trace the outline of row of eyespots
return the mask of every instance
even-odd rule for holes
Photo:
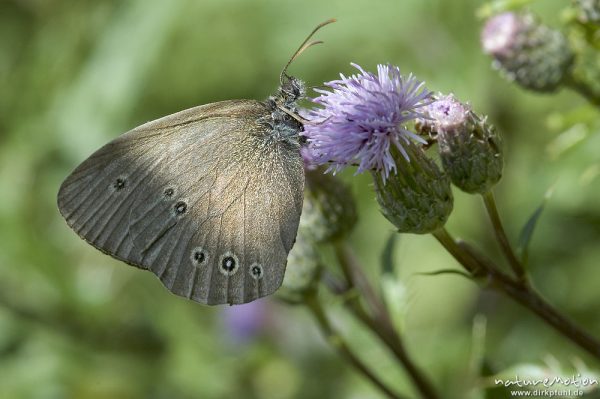
[[[119,177],[115,179],[111,186],[115,191],[120,191],[126,187],[127,181],[126,177],[124,176],[119,176]],[[163,193],[164,199],[171,199],[174,195],[176,190],[172,187],[168,187],[164,189]]]
[[[227,252],[220,256],[219,267],[220,272],[228,276],[234,275],[239,270],[239,262],[237,256],[231,252]],[[209,259],[209,255],[207,251],[200,247],[193,249],[190,257],[191,261],[194,266],[202,266],[207,264]],[[263,266],[257,263],[253,263],[249,269],[250,275],[257,280],[263,277]]]
[[[180,200],[175,203],[173,209],[175,216],[182,216],[187,210],[187,202]],[[116,179],[111,186],[113,190],[118,191],[123,190],[126,186],[127,181],[125,177],[121,176]],[[175,194],[175,189],[172,187],[168,187],[164,189],[163,194],[164,199],[167,200],[171,199]]]
[[[120,191],[125,188],[127,184],[127,180],[125,176],[120,176],[112,183],[111,188],[116,191]],[[171,199],[175,193],[175,189],[172,187],[168,187],[164,189],[163,194],[164,199]],[[176,205],[180,205],[179,207],[176,207],[176,212],[181,213],[185,212],[185,205],[186,204],[182,201]],[[181,202],[184,206],[181,208]],[[182,210],[177,210],[179,209],[184,209]]]
[[[227,252],[220,257],[219,268],[220,272],[228,276],[234,275],[237,271],[239,267],[239,262],[237,256],[231,252]],[[207,251],[199,247],[193,250],[190,258],[193,265],[196,266],[201,266],[208,263],[209,255]],[[257,263],[254,263],[250,266],[249,271],[252,277],[257,280],[263,277],[263,266]],[[187,210],[187,202],[179,200],[175,203],[173,209],[176,216],[182,216]],[[115,191],[119,191],[126,187],[126,177],[118,177],[113,184],[112,187]],[[175,189],[172,187],[166,187],[163,192],[164,199],[171,199],[175,194]]]

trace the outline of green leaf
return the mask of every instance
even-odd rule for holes
[[[394,261],[393,256],[397,241],[398,234],[394,231],[389,237],[386,243],[383,251],[381,255],[381,269],[383,275],[394,275]]]
[[[391,317],[394,326],[400,331],[404,331],[409,307],[407,290],[406,286],[402,281],[391,274],[384,274],[380,279],[382,294],[385,305]]]
[[[421,276],[434,276],[448,274],[452,274],[461,276],[466,278],[470,280],[472,279],[472,276],[469,274],[460,270],[452,269],[440,269],[442,270],[438,270],[430,272],[424,272],[416,273],[416,275]]]
[[[582,123],[579,123],[572,126],[554,139],[547,145],[546,150],[551,158],[553,160],[557,159],[567,152],[583,142],[590,137],[590,129]]]
[[[395,273],[394,262],[394,250],[396,246],[398,234],[397,232],[392,232],[388,238],[380,257],[381,269],[381,276],[379,280],[379,284],[383,295],[383,301],[386,307],[391,308],[390,311],[397,326],[400,328],[403,318],[403,314],[406,313],[402,311],[404,301],[402,297],[404,290]],[[398,315],[399,321],[394,316],[394,315]]]
[[[487,320],[485,315],[479,313],[474,315],[472,325],[471,346],[470,355],[468,363],[468,368],[461,380],[461,384],[465,387],[469,387],[468,391],[462,396],[466,399],[489,399],[491,395],[487,395],[485,391],[486,387],[479,382],[486,376],[490,374],[487,369],[487,365],[485,357],[486,351]]]
[[[553,185],[546,193],[542,202],[535,210],[529,218],[521,230],[518,241],[517,251],[519,255],[521,262],[526,266],[528,259],[528,249],[538,220],[541,215],[544,208],[547,202],[551,196],[554,188]]]

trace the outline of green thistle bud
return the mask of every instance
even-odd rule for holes
[[[335,176],[323,173],[321,169],[306,171],[306,188],[300,228],[304,228],[315,242],[330,242],[341,238],[352,230],[357,220],[356,206],[351,192],[348,186]]]
[[[315,242],[310,238],[310,234],[304,229],[300,228],[294,246],[289,254],[284,280],[281,287],[277,292],[278,297],[290,303],[301,303],[307,295],[316,290],[320,276],[322,267]]]
[[[597,99],[600,98],[600,52],[586,41],[583,37],[573,35],[574,48],[576,53],[576,57],[571,72],[571,80],[570,84],[588,97]]]
[[[411,143],[407,143],[404,147],[408,159],[403,156],[396,147],[391,148],[391,153],[397,169],[395,173],[391,172],[386,181],[380,172],[372,172],[377,198],[384,216],[402,232],[421,234],[430,233],[442,227],[445,223],[453,207],[453,198],[448,177],[441,171],[434,161],[427,157],[421,148]]]
[[[492,17],[486,22],[481,35],[481,41],[484,52],[494,57],[493,66],[501,71],[509,80],[513,80],[523,87],[531,90],[545,92],[553,91],[559,87],[567,75],[573,59],[573,55],[566,38],[561,32],[538,23],[532,15],[507,12]]]
[[[583,23],[600,24],[600,0],[574,0],[574,4],[578,12],[578,19]]]
[[[437,100],[425,107],[425,113],[430,119],[424,120],[423,124],[427,124],[429,129],[436,132],[440,157],[444,168],[455,186],[468,193],[487,193],[502,177],[503,157],[501,137],[497,133],[496,129],[483,118],[479,118],[468,106],[460,102],[452,95],[447,96],[439,96]]]

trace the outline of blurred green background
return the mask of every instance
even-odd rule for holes
[[[501,212],[513,240],[550,185],[556,187],[531,244],[531,272],[537,287],[554,304],[599,337],[600,227],[600,136],[597,112],[571,91],[545,96],[527,93],[501,80],[479,48],[478,1],[412,0],[401,1],[151,0],[2,0],[0,10],[0,398],[378,398],[382,396],[331,351],[303,308],[288,306],[270,298],[246,307],[205,307],[170,294],[153,275],[127,266],[87,246],[66,225],[55,208],[57,188],[70,171],[99,146],[140,123],[192,106],[232,98],[265,98],[277,88],[279,71],[300,42],[316,24],[333,16],[340,21],[317,34],[327,43],[307,51],[289,70],[312,86],[351,72],[350,61],[372,70],[377,63],[390,62],[426,81],[431,90],[452,92],[492,120],[506,137],[506,174],[496,191]],[[444,398],[481,398],[482,384],[472,366],[475,356],[483,356],[494,373],[522,364],[557,365],[568,370],[598,367],[583,353],[533,316],[504,298],[481,292],[473,283],[456,276],[422,277],[415,273],[457,266],[430,236],[403,236],[394,254],[398,278],[393,285],[394,307],[410,352],[435,383]],[[351,171],[342,177],[351,184],[359,204],[360,222],[350,239],[370,276],[377,277],[380,252],[393,229],[378,211],[368,176],[353,177]],[[409,382],[378,343],[343,313],[341,303],[328,304],[334,320],[359,354],[394,387],[414,396]],[[455,191],[456,205],[448,227],[454,234],[480,243],[493,256],[498,255],[479,199]],[[563,1],[546,0],[530,5],[551,25],[558,24]]]

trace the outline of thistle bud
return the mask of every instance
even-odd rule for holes
[[[439,168],[434,161],[427,157],[423,150],[415,144],[409,143],[404,147],[406,158],[397,148],[392,148],[391,154],[397,167],[396,173],[391,173],[387,179],[379,172],[372,172],[377,198],[384,216],[401,232],[421,234],[430,233],[442,227],[445,223],[453,207],[453,199],[449,179]]]
[[[567,75],[573,59],[573,55],[566,38],[561,32],[539,24],[531,14],[519,14],[507,12],[492,17],[486,23],[481,34],[481,41],[484,52],[491,55],[494,59],[493,66],[501,71],[509,80],[513,80],[523,87],[534,91],[549,92],[557,89]]]
[[[600,24],[600,0],[574,0],[574,5],[578,12],[578,19],[583,23],[596,24]]]
[[[467,193],[486,193],[499,181],[502,175],[503,162],[502,145],[501,139],[494,127],[486,121],[486,118],[480,118],[466,105],[457,100],[453,95],[440,97],[426,108],[426,114],[430,119],[426,121],[432,131],[436,131],[440,157],[444,168],[454,185]]]
[[[335,176],[323,174],[323,170],[318,169],[306,172],[306,188],[302,216],[300,222],[300,228],[305,229],[315,242],[330,242],[341,238],[352,230],[357,220],[356,206],[351,192],[348,186]]]
[[[278,297],[290,303],[301,303],[307,294],[316,289],[320,277],[321,265],[315,242],[310,238],[310,234],[304,229],[300,228],[294,245],[288,256],[288,263],[282,286],[277,292]]]
[[[575,87],[583,88],[582,92],[587,93],[587,98],[600,98],[600,52],[593,46],[585,42],[585,39],[578,37],[576,50],[576,57],[572,69],[571,75],[572,83]]]

